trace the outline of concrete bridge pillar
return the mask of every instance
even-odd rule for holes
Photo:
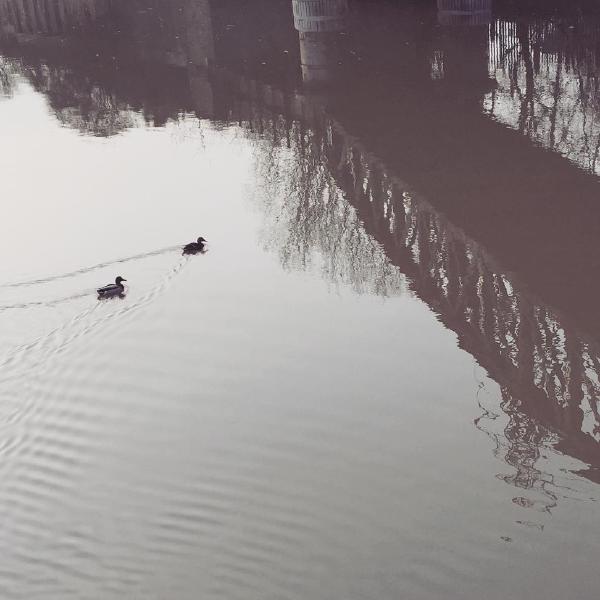
[[[292,0],[295,27],[299,31],[301,62],[303,81],[308,84],[325,83],[331,79],[331,71],[335,61],[331,36],[345,28],[348,9],[348,0]]]

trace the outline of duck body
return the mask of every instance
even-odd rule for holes
[[[110,284],[103,287],[97,289],[98,297],[101,298],[110,298],[118,296],[120,297],[124,295],[125,288],[122,282],[127,280],[119,276],[116,279],[114,284]]]
[[[203,237],[199,237],[197,241],[187,244],[183,248],[183,254],[195,254],[204,252],[206,241]]]

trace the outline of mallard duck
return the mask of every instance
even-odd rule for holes
[[[203,237],[199,237],[197,241],[198,242],[194,242],[186,244],[183,249],[183,254],[196,254],[203,251],[205,246],[207,242]]]
[[[122,282],[128,281],[119,275],[116,279],[114,284],[110,284],[100,288],[97,291],[99,298],[108,298],[118,296],[123,296],[125,288]]]

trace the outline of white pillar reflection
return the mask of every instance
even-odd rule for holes
[[[303,81],[307,84],[321,84],[329,82],[332,77],[332,70],[337,61],[335,54],[335,34],[345,29],[348,6],[348,0],[292,0],[295,27],[299,33],[301,64]]]
[[[489,25],[492,20],[492,0],[437,0],[438,14],[438,21],[440,25],[471,25],[475,26],[482,25]]]

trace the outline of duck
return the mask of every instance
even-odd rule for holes
[[[203,237],[199,237],[196,242],[186,244],[183,248],[183,254],[196,254],[204,251],[204,247],[207,242]]]
[[[115,280],[115,284],[109,284],[101,288],[97,289],[98,297],[101,298],[109,298],[117,296],[123,296],[125,288],[122,282],[128,281],[119,275]]]

